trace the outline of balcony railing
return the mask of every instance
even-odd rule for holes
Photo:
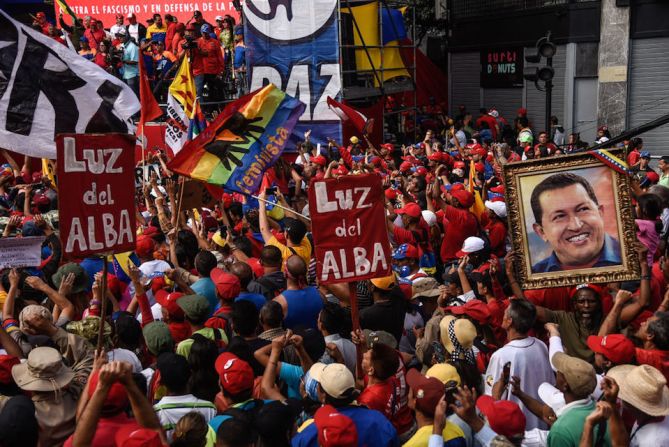
[[[595,3],[599,0],[450,0],[451,15],[454,20],[496,15],[507,12],[515,12],[563,6],[572,3]]]

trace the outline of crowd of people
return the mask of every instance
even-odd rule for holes
[[[80,18],[74,16],[66,21],[61,13],[58,22],[59,27],[49,21],[43,11],[36,14],[32,25],[34,29],[74,49],[82,56],[123,80],[139,95],[139,57],[143,57],[144,67],[155,94],[160,103],[165,103],[167,90],[174,77],[181,60],[186,55],[190,57],[198,97],[205,102],[215,102],[233,98],[247,92],[243,27],[230,15],[216,16],[214,26],[206,21],[200,11],[195,11],[193,17],[186,23],[179,22],[172,14],[155,14],[144,24],[138,21],[134,13],[116,15],[114,24],[105,23],[91,16]]]
[[[529,158],[553,157],[580,150],[556,122],[551,133],[535,132],[522,109],[511,126],[492,108],[475,120],[462,108],[460,117],[444,118],[445,133],[428,130],[421,141],[408,146],[374,145],[364,137],[320,148],[305,139],[294,162],[283,157],[267,171],[257,198],[231,193],[221,195],[215,208],[180,209],[180,180],[167,169],[165,154],[156,155],[163,182],[154,175],[138,193],[136,250],[108,258],[65,259],[58,235],[57,200],[63,200],[52,177],[32,168],[31,160],[2,150],[6,163],[0,167],[0,226],[3,238],[45,235],[39,267],[3,270],[0,276],[2,313],[0,369],[0,445],[13,446],[425,446],[669,446],[669,266],[666,255],[669,220],[669,157],[663,157],[655,173],[640,138],[626,142],[636,214],[640,280],[526,290],[514,270],[520,258],[510,248],[503,165]],[[353,292],[347,284],[324,285],[318,281],[307,198],[309,180],[376,172],[383,180],[388,234],[393,247],[391,275],[358,282]],[[143,26],[119,20],[113,29],[128,41],[144,34]],[[146,30],[149,41],[170,41],[170,27],[157,20]],[[572,225],[578,226],[586,205],[563,211]],[[473,214],[474,191],[485,200],[485,213]],[[540,196],[538,225],[547,231],[544,206]],[[359,306],[359,327],[351,321],[351,300]],[[83,26],[87,36],[97,33],[93,20]],[[579,239],[568,251],[575,256],[582,244]],[[573,182],[553,189],[584,188]]]

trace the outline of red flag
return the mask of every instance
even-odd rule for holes
[[[140,117],[137,130],[137,135],[143,135],[143,128],[145,123],[160,117],[163,113],[152,92],[144,64],[144,57],[143,52],[140,51],[139,56],[139,62],[140,94],[140,100],[141,108]]]
[[[357,131],[362,134],[366,133],[365,128],[368,120],[366,116],[351,107],[338,102],[331,97],[327,97],[327,103],[331,110],[343,121],[350,121]]]

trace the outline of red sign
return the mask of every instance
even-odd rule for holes
[[[344,176],[337,179],[329,179],[312,182],[309,189],[309,206],[317,263],[317,276],[321,284],[348,282],[386,276],[391,273],[391,248],[388,237],[382,185],[379,176],[369,175]]]
[[[59,213],[60,235],[65,257],[86,257],[94,254],[123,252],[135,249],[134,154],[135,137],[127,134],[110,134],[100,135],[78,134],[59,134],[56,139],[57,149],[57,169],[59,192]]]
[[[239,14],[235,9],[231,0],[204,1],[170,0],[115,0],[111,2],[104,0],[67,0],[67,4],[78,17],[90,16],[102,21],[105,28],[109,28],[116,23],[115,18],[116,14],[121,14],[125,17],[132,12],[136,15],[138,21],[146,26],[146,20],[150,18],[156,13],[161,14],[164,19],[165,14],[170,14],[178,18],[180,22],[186,23],[191,19],[196,10],[202,12],[204,19],[215,26],[215,17],[219,15],[223,16],[230,15],[239,23]],[[57,2],[54,2],[56,17],[61,12]],[[71,18],[65,18],[69,25]],[[68,17],[67,13],[63,11],[64,17]],[[126,19],[123,24],[128,24]]]

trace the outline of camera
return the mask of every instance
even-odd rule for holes
[[[455,404],[456,399],[455,398],[455,392],[457,391],[458,385],[456,381],[452,380],[446,383],[444,387],[445,400],[449,408],[451,404]]]
[[[276,194],[277,190],[277,188],[275,187],[269,187],[265,190],[267,195],[272,195]]]
[[[185,36],[186,42],[182,43],[182,48],[186,50],[191,49],[197,48],[197,42],[194,41],[194,37],[192,36]]]

